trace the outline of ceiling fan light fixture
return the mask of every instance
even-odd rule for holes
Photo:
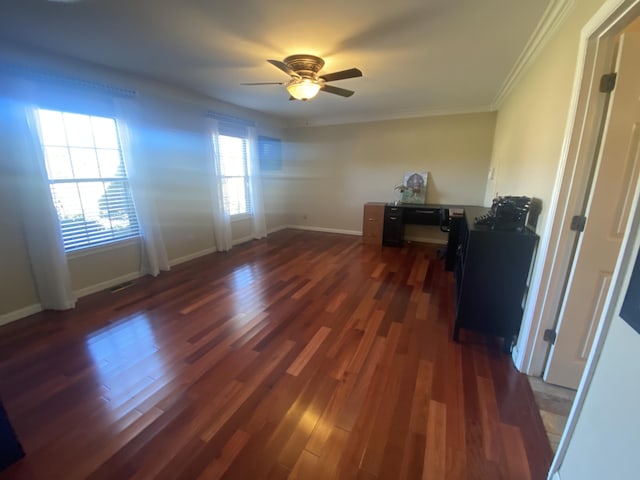
[[[294,78],[286,86],[287,90],[292,97],[298,100],[307,100],[315,97],[321,88],[320,82],[307,78]]]

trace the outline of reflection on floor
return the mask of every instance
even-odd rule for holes
[[[534,398],[538,406],[551,447],[555,453],[563,432],[577,391],[546,383],[540,377],[528,377],[532,389],[534,394]]]

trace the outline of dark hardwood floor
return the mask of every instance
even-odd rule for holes
[[[437,247],[413,244],[400,249],[362,245],[359,237],[285,230],[225,253],[213,254],[176,267],[158,277],[139,279],[134,286],[114,293],[104,292],[81,299],[77,308],[67,312],[44,312],[0,328],[0,396],[28,455],[0,474],[0,479],[96,479],[157,478],[175,479],[216,478],[243,479],[274,478],[322,479],[544,479],[552,453],[526,377],[517,372],[496,341],[462,332],[460,345],[450,341],[454,311],[452,277],[436,257]]]

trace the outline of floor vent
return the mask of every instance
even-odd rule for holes
[[[109,289],[111,293],[115,293],[119,291],[123,290],[134,285],[134,281],[128,281],[114,286]]]

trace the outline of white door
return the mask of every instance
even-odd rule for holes
[[[616,64],[617,79],[615,88],[611,95],[608,112],[605,122],[600,152],[586,211],[587,223],[578,243],[564,301],[560,311],[556,342],[551,348],[544,375],[544,381],[576,389],[579,384],[600,318],[621,244],[640,168],[640,33],[626,33],[621,37]]]

